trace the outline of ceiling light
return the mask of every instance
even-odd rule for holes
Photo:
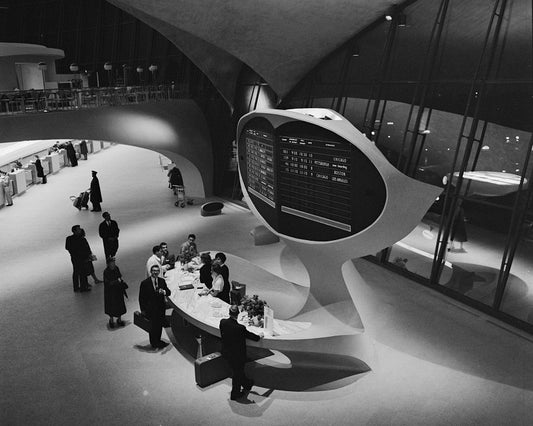
[[[392,20],[392,15],[386,15],[385,18],[385,20],[390,21]]]

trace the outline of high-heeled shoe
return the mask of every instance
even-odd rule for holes
[[[115,324],[113,320],[111,318],[109,321],[109,326],[112,330],[113,329],[115,328]]]

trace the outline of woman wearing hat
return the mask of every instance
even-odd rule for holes
[[[115,258],[109,257],[107,260],[107,266],[104,272],[104,304],[105,312],[109,317],[109,328],[115,328],[114,317],[117,317],[116,326],[123,326],[125,325],[121,318],[126,312],[124,297],[127,296],[126,290],[129,286],[123,281],[121,273],[115,262]]]

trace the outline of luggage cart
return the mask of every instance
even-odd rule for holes
[[[175,206],[178,207],[178,206],[184,208],[186,205],[185,187],[182,185],[173,185],[172,187],[175,195],[177,196],[177,201],[175,202]]]

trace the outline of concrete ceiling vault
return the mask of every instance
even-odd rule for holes
[[[150,25],[168,38],[201,69],[231,104],[233,93],[241,62],[246,64],[260,75],[278,95],[282,98],[322,59],[357,33],[383,15],[393,6],[402,2],[398,0],[171,0],[106,0]]]

